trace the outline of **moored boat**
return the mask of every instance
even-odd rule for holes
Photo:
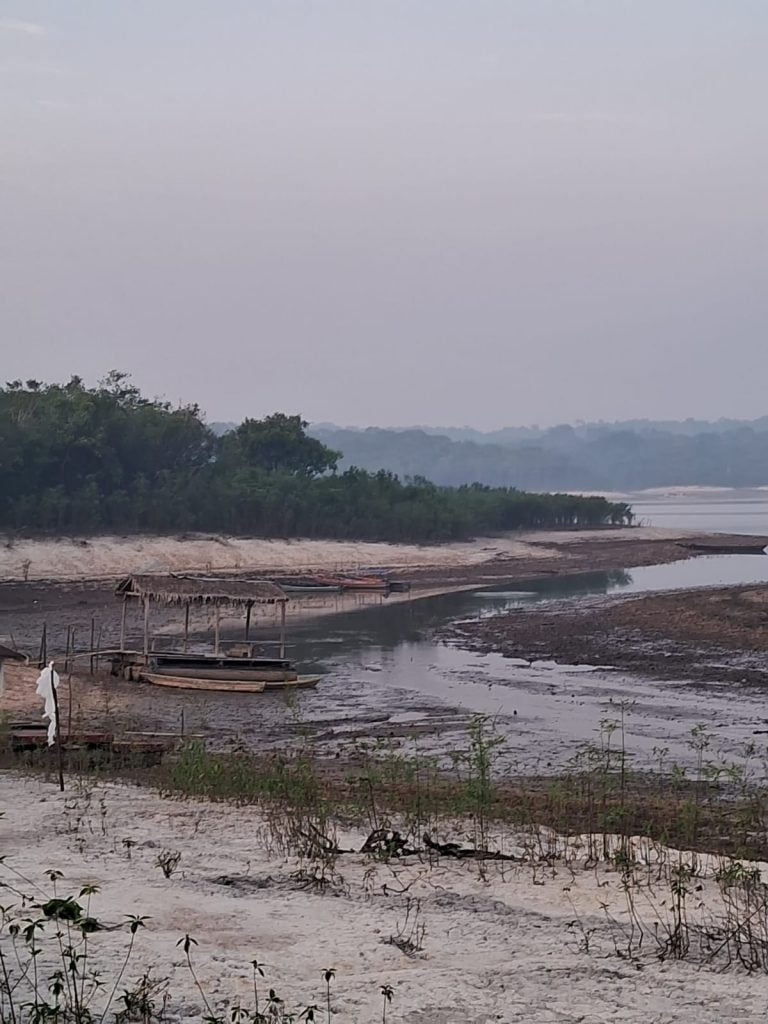
[[[190,655],[171,652],[150,656],[148,667],[153,674],[196,679],[215,679],[229,681],[265,681],[290,681],[298,677],[289,660],[279,659],[251,658],[242,656],[210,655]]]
[[[262,693],[265,689],[299,688],[317,685],[320,676],[299,675],[286,656],[285,628],[287,595],[274,581],[236,578],[171,575],[159,576],[142,574],[128,577],[118,585],[117,592],[123,602],[120,648],[112,657],[112,674],[131,680],[135,678],[155,685],[191,690]],[[149,629],[150,607],[153,602],[184,607],[183,649],[155,651]],[[280,652],[277,658],[254,657],[256,645],[249,642],[252,610],[256,605],[278,609],[280,630],[278,642],[261,640],[261,644],[275,643]],[[212,653],[188,653],[190,609],[211,606],[214,613],[214,648]],[[245,610],[245,641],[227,645],[227,653],[223,653],[220,632],[222,607],[240,608]],[[127,650],[125,646],[127,607],[131,600],[141,603],[143,611],[143,652]],[[294,581],[299,584],[309,582],[303,578]]]
[[[269,690],[316,687],[321,677],[317,675],[296,676],[292,679],[270,680],[230,680],[210,678],[194,678],[186,676],[175,676],[144,671],[139,675],[140,680],[155,685],[178,689],[217,692],[260,693]]]

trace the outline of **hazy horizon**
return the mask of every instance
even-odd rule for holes
[[[403,427],[420,423],[481,429],[594,420],[754,418],[765,414],[768,243],[767,4],[753,0],[716,4],[692,0],[578,3],[574,0],[431,0],[365,5],[346,0],[172,0],[105,5],[92,0],[5,0],[0,11],[0,110],[5,128],[0,170],[3,378],[63,379],[76,372],[92,382],[112,368],[126,369],[145,393],[200,404],[210,421],[236,421],[278,410],[301,413],[308,421]]]

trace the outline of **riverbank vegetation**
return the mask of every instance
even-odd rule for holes
[[[759,748],[750,743],[736,756],[720,756],[713,735],[702,726],[692,728],[686,765],[673,760],[665,747],[654,748],[652,761],[641,770],[625,746],[624,719],[631,702],[617,702],[596,729],[595,739],[583,742],[569,762],[554,774],[518,774],[508,760],[504,738],[490,718],[478,714],[470,720],[465,739],[443,756],[421,752],[418,742],[378,739],[355,741],[333,758],[318,755],[310,738],[300,735],[281,752],[212,752],[201,739],[189,739],[155,766],[147,766],[142,755],[106,755],[80,748],[65,754],[65,775],[77,788],[112,778],[152,787],[169,797],[259,806],[281,822],[286,816],[297,820],[296,843],[313,847],[317,837],[341,825],[372,831],[399,828],[409,848],[421,846],[424,832],[437,835],[461,820],[472,822],[475,846],[486,845],[490,832],[501,827],[551,831],[554,836],[582,836],[591,859],[604,859],[617,841],[627,844],[632,838],[711,855],[768,861],[768,776]],[[19,768],[56,777],[56,760],[51,752],[15,755],[0,729],[0,768]]]
[[[626,749],[623,722],[627,706],[619,703],[558,777],[514,779],[505,768],[504,742],[491,719],[477,715],[447,761],[387,741],[357,743],[342,759],[320,760],[298,730],[296,746],[276,752],[212,753],[193,738],[153,769],[136,761],[98,763],[82,748],[71,755],[56,834],[60,859],[47,871],[48,883],[18,856],[2,856],[3,905],[0,909],[0,1019],[19,1024],[42,1020],[147,1022],[187,1017],[211,1022],[250,1021],[260,1024],[346,1019],[336,1007],[338,985],[371,986],[372,963],[383,1024],[394,995],[398,1014],[407,1016],[408,974],[377,950],[393,945],[407,962],[430,957],[439,970],[453,954],[466,958],[462,914],[483,914],[483,929],[499,926],[520,946],[526,920],[537,933],[546,928],[547,965],[563,955],[571,979],[577,957],[650,972],[659,961],[688,962],[701,971],[768,974],[768,891],[758,864],[767,851],[765,773],[754,747],[732,762],[719,759],[712,736],[700,727],[692,731],[687,767],[672,763],[660,748],[654,773],[636,774]],[[239,949],[234,943],[228,902],[226,968],[199,887],[224,899],[252,897],[239,905],[239,923],[248,908],[282,898],[279,936],[330,898],[337,914],[353,906],[356,923],[365,912],[375,928],[362,972],[355,972],[332,930],[333,956],[298,972],[316,980],[303,991],[275,976],[280,965],[261,962],[271,938],[262,921],[260,949],[252,949],[247,922]],[[114,867],[122,862],[125,872],[152,876],[123,913],[123,942],[116,941]],[[113,866],[104,916],[97,886],[75,884],[74,850],[91,865],[104,859]],[[56,772],[48,750],[25,762],[10,760],[6,743],[2,763],[16,767],[6,792],[26,784],[20,773]],[[160,954],[157,941],[145,948],[146,936],[177,921],[198,932],[169,935],[170,955]],[[128,816],[137,792],[119,781],[142,785],[141,805],[151,804],[143,828]],[[171,801],[217,801],[217,815],[206,814],[202,803],[183,810]],[[188,921],[179,914],[185,900],[202,901]],[[149,896],[155,905],[152,919],[140,915]],[[376,1019],[358,1010],[353,1019]],[[156,841],[159,820],[165,845]]]
[[[387,471],[369,472],[353,467],[338,473],[339,454],[308,434],[300,417],[278,413],[261,420],[249,420],[220,437],[205,424],[197,406],[177,406],[144,397],[121,373],[114,372],[92,389],[75,376],[66,384],[13,381],[0,390],[0,530],[60,533],[213,531],[239,535],[441,541],[515,529],[585,527],[632,522],[629,505],[563,494],[532,494],[512,488],[491,488],[478,484],[443,489],[423,478],[402,481]]]

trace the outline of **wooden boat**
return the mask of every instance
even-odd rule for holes
[[[307,688],[316,686],[321,676],[296,676],[292,679],[272,680],[246,680],[242,681],[174,676],[149,672],[140,672],[140,680],[156,685],[179,689],[218,692],[261,693],[267,690],[301,688]]]
[[[389,590],[390,584],[387,579],[376,576],[363,576],[359,577],[343,576],[324,576],[318,578],[318,582],[332,586],[337,586],[344,590],[379,591],[385,591]]]
[[[282,589],[287,593],[298,595],[327,594],[341,594],[343,587],[331,584],[307,583],[281,583]]]
[[[764,555],[766,552],[766,545],[759,543],[719,543],[678,542],[678,546],[694,552],[698,554],[755,554]]]
[[[291,669],[254,669],[233,667],[205,666],[163,665],[151,665],[153,674],[180,678],[251,682],[291,681],[297,679],[297,673]]]
[[[295,679],[291,680],[275,681],[268,681],[265,686],[268,691],[276,690],[302,688],[315,688],[321,679],[321,675],[298,675]]]
[[[175,652],[155,653],[150,659],[149,669],[153,674],[195,679],[215,679],[229,681],[258,682],[281,681],[295,679],[297,674],[287,659],[258,658],[236,655],[193,655]]]

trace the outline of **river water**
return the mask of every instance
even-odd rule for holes
[[[732,687],[640,679],[615,671],[597,671],[588,666],[558,665],[548,659],[531,664],[495,655],[481,655],[431,640],[431,634],[439,627],[465,619],[498,614],[526,604],[618,593],[634,593],[746,582],[768,582],[768,556],[727,554],[615,573],[595,573],[526,583],[524,591],[502,587],[368,608],[307,622],[293,630],[293,655],[302,668],[324,673],[320,687],[301,696],[301,718],[317,727],[325,724],[324,739],[332,744],[375,728],[379,733],[400,732],[403,723],[439,725],[443,731],[439,739],[417,741],[438,751],[463,743],[467,717],[475,712],[494,716],[505,735],[509,765],[530,772],[564,765],[582,743],[595,738],[601,719],[617,714],[616,703],[630,698],[635,703],[625,716],[629,748],[641,761],[654,759],[654,748],[666,747],[681,762],[693,756],[687,745],[692,726],[703,723],[712,729],[727,753],[732,754],[768,722],[768,703],[746,690],[734,702]]]
[[[278,747],[304,728],[326,752],[343,751],[353,744],[376,736],[441,755],[466,745],[466,727],[472,713],[493,716],[505,739],[505,759],[510,768],[534,773],[564,766],[584,742],[596,739],[602,719],[616,717],[619,702],[633,701],[625,713],[626,745],[639,766],[652,764],[660,747],[681,763],[692,763],[691,728],[703,723],[715,736],[714,747],[733,758],[746,743],[768,734],[768,702],[753,689],[697,682],[642,679],[621,672],[576,665],[559,665],[548,659],[532,663],[468,652],[432,639],[436,630],[465,619],[498,614],[534,603],[727,584],[768,582],[768,558],[764,555],[720,555],[612,573],[603,572],[525,582],[524,589],[509,585],[395,603],[382,598],[334,598],[334,614],[306,618],[291,628],[290,655],[302,672],[319,672],[324,676],[316,690],[298,691],[288,697],[276,692],[257,695],[197,694],[165,690],[156,705],[167,724],[185,710],[187,723],[230,735],[249,746]],[[697,501],[692,512],[671,511],[669,502],[647,516],[660,526],[663,516],[678,515],[677,528],[697,530],[718,515],[727,533],[742,513],[737,502],[716,512]],[[768,501],[759,512],[753,508],[755,533],[768,534]]]
[[[631,502],[637,523],[673,529],[753,535],[766,535],[768,531],[768,492],[759,490],[737,490],[723,489],[718,491],[661,494],[645,492],[624,497]]]

